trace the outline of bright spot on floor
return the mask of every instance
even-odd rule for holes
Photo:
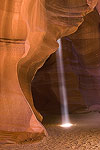
[[[66,123],[59,126],[61,127],[68,128],[74,125],[70,123]]]

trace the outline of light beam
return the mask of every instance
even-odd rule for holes
[[[65,83],[64,70],[63,59],[62,48],[61,39],[58,40],[59,46],[57,53],[56,51],[57,65],[58,77],[59,81],[59,85],[60,97],[62,104],[61,108],[62,114],[62,125],[59,126],[63,127],[70,127],[73,125],[70,123],[68,111],[67,97],[67,93]]]

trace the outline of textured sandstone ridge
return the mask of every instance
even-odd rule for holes
[[[55,0],[49,1],[47,0],[45,5],[45,0],[12,0],[11,4],[9,0],[1,1],[2,5],[0,7],[0,15],[1,19],[0,28],[0,59],[1,63],[0,68],[0,83],[1,87],[0,92],[0,127],[1,135],[0,140],[1,143],[5,142],[5,136],[6,138],[6,142],[10,142],[11,140],[16,142],[31,141],[32,139],[36,139],[36,137],[42,138],[46,133],[45,129],[38,121],[35,116],[36,115],[39,120],[43,120],[41,116],[36,110],[33,104],[31,90],[31,82],[37,70],[43,65],[45,61],[51,54],[57,50],[58,45],[56,41],[59,38],[66,35],[66,36],[71,34],[77,30],[79,26],[83,21],[83,17],[88,13],[93,10],[94,4],[92,8],[87,4],[86,0],[77,0],[73,2],[73,0],[68,0],[64,5],[64,2]],[[28,41],[30,49],[27,49],[25,42]],[[61,7],[58,6],[61,5]]]
[[[31,41],[32,47],[31,46],[27,56],[20,61],[18,67],[18,72],[20,84],[23,91],[25,95],[30,102],[30,105],[32,101],[31,88],[31,84],[30,84],[36,72],[44,63],[49,56],[56,51],[58,47],[58,43],[55,41],[59,38],[63,36],[71,34],[77,30],[79,26],[83,21],[83,16],[85,15],[92,10],[87,4],[85,0],[81,1],[80,0],[76,1],[69,0],[67,1],[63,1],[61,0],[60,2],[56,0],[57,1],[52,0],[52,1],[47,0],[46,2],[46,6],[47,24],[47,28],[46,33],[43,39],[43,40],[37,49],[33,49],[35,42],[36,44],[36,40]],[[36,34],[36,38],[37,40],[37,36]],[[74,10],[73,8],[74,5]]]

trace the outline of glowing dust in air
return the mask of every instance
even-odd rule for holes
[[[59,46],[59,47],[56,53],[57,67],[58,74],[59,84],[60,97],[62,104],[61,103],[62,118],[62,124],[58,126],[63,127],[67,127],[65,128],[73,126],[72,125],[70,122],[68,110],[67,97],[67,93],[65,83],[64,70],[63,59],[62,52],[62,48],[61,39],[58,40]]]

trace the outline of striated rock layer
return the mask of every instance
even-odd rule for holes
[[[19,81],[18,80],[17,67],[18,63],[25,53],[25,42],[27,38],[28,30],[26,23],[21,14],[21,6],[23,1],[22,0],[16,1],[12,1],[12,3],[8,3],[10,2],[6,0],[1,2],[2,3],[0,11],[0,16],[1,20],[0,25],[0,144],[21,143],[29,142],[42,139],[46,134],[46,132],[44,128],[41,124],[36,118],[35,113],[39,114],[38,113],[33,106],[34,112],[29,104],[28,100],[24,95],[20,87]]]
[[[79,87],[82,95],[87,106],[96,105],[100,104],[100,100],[99,102],[100,96],[99,92],[100,86],[100,18],[98,13],[95,9],[94,12],[91,13],[86,16],[84,21],[82,25],[80,26],[78,31],[72,35],[69,36],[69,40],[71,41],[73,49],[77,56],[78,64],[78,65],[76,68],[75,66],[73,62],[72,60],[72,65],[74,72],[78,75],[79,81]],[[95,22],[93,21],[95,18]]]

